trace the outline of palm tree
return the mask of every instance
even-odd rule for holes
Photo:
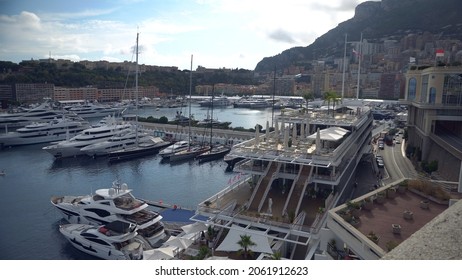
[[[252,253],[249,247],[254,246],[257,244],[251,240],[251,236],[247,235],[240,235],[241,241],[240,239],[237,243],[242,249],[239,250],[240,253],[244,252],[244,258],[247,259],[247,256]]]
[[[274,252],[271,256],[271,259],[274,260],[281,260],[282,254],[280,251],[278,251]]]
[[[325,92],[323,96],[324,102],[324,103],[327,102],[328,106],[328,113],[329,115],[330,105],[331,101],[333,105],[332,109],[333,111],[333,117],[335,112],[335,110],[334,109],[336,104],[338,104],[340,100],[340,97],[336,94],[338,93],[332,92]]]
[[[314,96],[313,97],[313,93],[309,92],[307,94],[306,92],[303,96],[304,99],[306,103],[306,110],[308,110],[308,105],[309,101],[313,100]]]

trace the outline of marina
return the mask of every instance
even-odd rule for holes
[[[182,226],[195,223],[212,225],[220,237],[208,243],[218,256],[237,250],[230,240],[240,232],[248,233],[263,246],[257,253],[259,258],[278,250],[284,258],[293,259],[312,258],[320,242],[327,211],[345,201],[349,195],[344,190],[353,184],[356,171],[362,158],[372,152],[371,139],[374,119],[369,108],[363,101],[349,101],[346,106],[335,111],[321,108],[307,112],[306,110],[285,110],[277,113],[274,122],[275,130],[270,132],[269,125],[274,111],[266,109],[257,112],[261,122],[243,113],[247,120],[233,119],[228,121],[239,122],[244,121],[249,126],[260,125],[255,132],[234,131],[236,137],[230,137],[225,130],[217,130],[212,133],[217,139],[236,139],[227,158],[202,162],[193,158],[181,161],[165,161],[159,153],[122,161],[112,161],[106,157],[96,158],[84,156],[56,159],[38,144],[1,150],[0,169],[5,169],[8,174],[0,178],[2,185],[8,186],[4,207],[10,207],[23,215],[12,217],[5,215],[6,226],[1,235],[16,241],[14,246],[3,241],[0,247],[3,259],[93,259],[75,248],[58,231],[59,226],[67,223],[50,203],[50,197],[57,196],[92,194],[116,181],[125,182],[133,191],[133,195],[159,211],[167,228],[176,234],[181,233]],[[174,135],[177,140],[187,136],[200,138],[202,128],[195,127],[195,132],[191,134],[190,127],[151,123],[141,123],[153,131]],[[189,211],[190,217],[176,222],[179,211]],[[18,233],[18,219],[29,221],[19,226],[29,227]],[[36,243],[36,238],[30,236],[29,232],[35,232],[45,241]],[[202,137],[209,141],[211,129],[206,128]],[[229,114],[236,110],[254,110],[242,108],[229,108],[223,111]],[[234,169],[227,165],[229,158],[241,159],[233,163]],[[18,251],[16,246],[23,243],[26,248]],[[22,170],[27,170],[27,176],[20,176]],[[25,203],[16,204],[18,196]],[[163,215],[170,210],[170,220]],[[194,256],[194,250],[185,255]],[[149,113],[157,113],[156,108]]]
[[[106,158],[94,159],[86,156],[56,160],[54,156],[41,149],[48,144],[38,144],[0,149],[0,186],[5,193],[1,198],[0,218],[3,224],[0,230],[0,260],[69,260],[73,259],[86,260],[95,258],[76,249],[59,233],[59,225],[68,223],[49,201],[53,195],[71,195],[92,194],[98,189],[107,187],[115,180],[127,183],[137,198],[145,199],[154,204],[195,210],[199,202],[221,191],[240,174],[226,171],[227,164],[222,160],[216,160],[200,164],[193,160],[171,164],[162,162],[159,154],[112,163]],[[250,128],[257,123],[263,124],[271,118],[271,109],[254,110],[230,108],[217,110],[221,119],[240,124],[245,128]],[[178,108],[161,108],[160,110],[144,108],[138,111],[145,116],[174,116]],[[207,112],[195,104],[192,109],[196,116]],[[159,207],[151,207],[159,211]],[[164,217],[163,221],[169,221]]]

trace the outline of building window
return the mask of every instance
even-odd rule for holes
[[[449,74],[445,76],[442,97],[442,104],[446,105],[457,106],[455,105],[459,106],[462,105],[462,74]]]
[[[431,104],[435,104],[436,98],[436,88],[432,87],[430,88],[429,99],[429,103]]]
[[[411,78],[409,79],[408,90],[408,100],[413,101],[415,99],[416,95],[416,88],[417,82],[415,78]]]
[[[428,85],[429,75],[423,75],[422,80],[421,88],[420,101],[422,103],[427,103],[427,97]]]

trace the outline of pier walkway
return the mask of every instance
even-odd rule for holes
[[[210,128],[198,127],[192,127],[177,125],[155,123],[143,122],[139,122],[143,127],[147,129],[177,135],[187,135],[190,128],[192,137],[207,137],[208,140],[210,136]],[[216,139],[220,138],[223,139],[233,140],[234,143],[245,141],[251,139],[255,137],[255,133],[251,132],[220,129],[213,128],[212,133],[213,138]]]

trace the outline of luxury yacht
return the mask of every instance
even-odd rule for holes
[[[136,224],[131,223],[127,223],[119,221],[115,221],[104,225],[98,226],[83,224],[66,224],[60,225],[59,230],[68,241],[77,249],[86,253],[102,259],[113,260],[139,260],[143,258],[143,251],[151,248],[144,245],[142,240],[137,238]]]
[[[161,150],[160,149],[159,155],[164,159],[169,159],[171,155],[176,153],[180,151],[187,150],[189,146],[189,142],[184,140],[183,140],[175,143]]]
[[[147,136],[136,144],[129,147],[123,147],[117,150],[112,151],[108,154],[110,162],[122,161],[123,160],[142,157],[145,156],[152,155],[158,152],[162,149],[170,145],[172,143],[161,138],[162,137]]]
[[[158,247],[167,236],[162,221],[162,216],[158,213],[148,209],[149,205],[145,201],[135,198],[126,184],[121,184],[114,182],[111,188],[96,190],[95,195],[69,196],[52,196],[51,202],[61,213],[65,219],[70,223],[97,225],[103,225],[111,222],[118,221],[137,224],[138,234],[142,237],[153,247]]]
[[[66,107],[66,110],[77,115],[82,117],[83,118],[94,118],[103,117],[109,115],[116,115],[121,113],[124,109],[123,107],[115,107],[107,105],[102,105],[90,103],[85,104],[81,105],[77,105],[70,107]]]
[[[140,142],[145,142],[150,140],[149,136],[147,133],[139,131],[137,132],[134,130],[124,130],[119,133],[104,141],[99,142],[85,146],[80,150],[89,156],[94,157],[103,156],[107,156],[110,152],[122,149],[136,146]]]
[[[34,122],[16,130],[17,131],[7,132],[0,135],[0,145],[4,147],[23,145],[46,143],[56,141],[61,141],[78,134],[89,127],[90,127],[88,122],[80,118],[74,117],[73,118],[67,117],[60,118],[56,118],[50,121]]]
[[[63,116],[75,116],[75,114],[72,114],[65,110],[61,110],[54,107],[50,101],[46,101],[38,106],[31,109],[23,109],[17,112],[13,113],[0,114],[0,125],[2,128],[5,127],[8,129],[15,129],[24,126],[33,122],[41,122],[50,121],[56,118],[60,118]]]
[[[118,122],[114,120],[109,122],[105,125],[94,127],[89,128],[83,131],[79,134],[67,140],[62,141],[53,143],[49,146],[43,147],[43,149],[53,155],[55,158],[72,157],[85,154],[81,149],[89,145],[104,141],[109,139],[114,136],[123,132],[127,132],[132,131],[132,124],[122,122]]]

